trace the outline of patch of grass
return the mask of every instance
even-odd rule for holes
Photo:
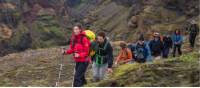
[[[102,86],[100,87],[109,86],[120,86],[139,87],[162,86],[166,87],[179,86],[198,86],[200,85],[199,80],[200,79],[196,77],[199,77],[199,69],[198,65],[199,59],[199,55],[197,52],[193,52],[182,56],[180,57],[167,59],[165,60],[156,61],[152,63],[140,64],[134,63],[136,64],[128,64],[122,65],[115,69],[114,72],[112,76],[110,76],[110,79],[95,83],[92,83],[85,86]]]

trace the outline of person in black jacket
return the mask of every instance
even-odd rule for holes
[[[97,41],[93,42],[91,47],[92,47],[93,50],[94,48],[95,54],[96,55],[92,56],[92,62],[93,64],[92,63],[93,77],[93,81],[95,81],[96,82],[104,79],[104,76],[107,70],[108,73],[112,72],[113,58],[113,49],[109,41],[107,40],[104,32],[101,32],[97,34]]]
[[[194,48],[196,38],[199,33],[199,28],[195,21],[194,20],[190,23],[192,24],[186,29],[189,31],[189,37],[190,47],[193,48]]]
[[[169,53],[170,49],[171,47],[172,49],[173,43],[172,38],[168,35],[164,35],[163,38],[163,47],[164,45],[163,49],[163,53],[162,54],[163,58],[168,58]]]
[[[163,44],[161,40],[160,35],[159,33],[154,33],[154,39],[150,41],[149,45],[151,52],[151,53],[155,60],[156,59],[160,59],[161,57],[161,56],[163,49]]]

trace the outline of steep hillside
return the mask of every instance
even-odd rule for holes
[[[149,35],[154,31],[158,31],[164,34],[167,33],[171,33],[174,29],[179,28],[184,30],[187,25],[188,25],[190,20],[195,20],[200,23],[198,19],[199,15],[199,5],[198,7],[199,0],[141,0],[55,0],[5,0],[0,0],[0,25],[3,25],[12,32],[12,36],[7,37],[5,38],[6,33],[2,32],[3,28],[0,26],[0,34],[4,34],[0,36],[0,49],[4,50],[0,55],[5,55],[10,52],[21,51],[31,48],[33,49],[49,47],[60,45],[66,45],[70,37],[71,29],[72,25],[76,22],[81,22],[90,29],[97,32],[100,31],[106,31],[111,40],[121,40],[130,42],[135,41],[140,33],[144,33],[147,34],[146,39],[149,39]],[[7,48],[3,47],[7,45]],[[26,36],[26,38],[22,37]],[[23,41],[23,43],[20,42]]]
[[[133,41],[137,38],[138,34],[143,33],[147,34],[147,40],[152,31],[156,31],[160,32],[164,34],[166,33],[170,33],[177,28],[182,29],[184,33],[185,32],[185,28],[189,23],[189,21],[193,19],[197,21],[197,23],[200,23],[198,19],[199,13],[199,7],[198,5],[199,1],[197,0],[189,0],[191,1],[183,0],[105,0],[107,1],[102,1],[100,5],[99,4],[95,10],[90,12],[90,15],[88,15],[88,18],[96,18],[91,20],[92,25],[91,29],[100,30],[105,30],[109,35],[112,40],[118,40]]]

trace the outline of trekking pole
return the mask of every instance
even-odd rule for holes
[[[59,85],[61,78],[63,68],[64,64],[63,63],[64,55],[63,53],[61,59],[60,57],[59,66],[60,66],[58,74],[58,79],[56,83],[56,87],[59,87]],[[63,48],[64,50],[66,49],[64,48]]]

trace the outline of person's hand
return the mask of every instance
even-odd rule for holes
[[[112,68],[108,68],[107,71],[108,73],[112,73],[113,72]]]
[[[65,48],[62,48],[61,51],[62,54],[65,54],[66,52]]]
[[[117,66],[118,63],[116,62],[113,64]]]
[[[75,52],[74,57],[78,58],[80,56],[77,52],[76,54]]]
[[[180,44],[178,43],[180,42],[175,42],[176,45]]]

